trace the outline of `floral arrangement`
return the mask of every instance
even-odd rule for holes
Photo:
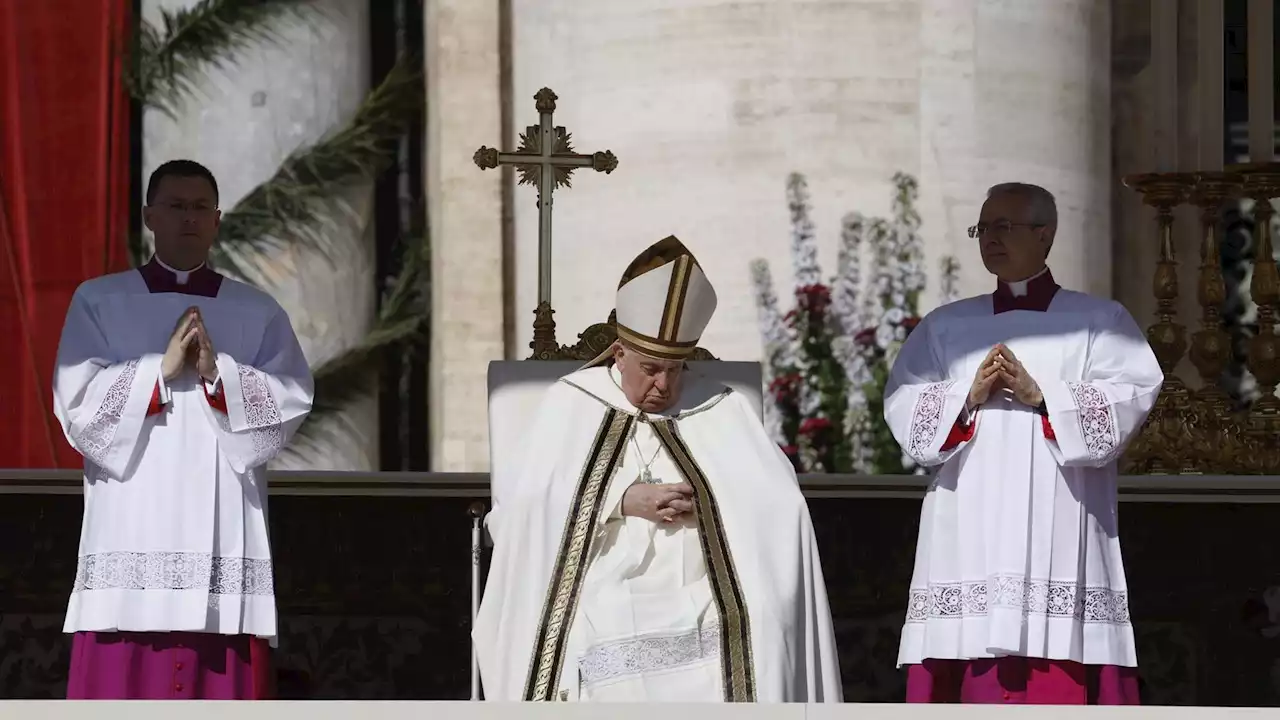
[[[843,219],[837,271],[830,283],[824,283],[819,265],[807,183],[802,175],[791,174],[786,187],[792,227],[792,258],[795,277],[794,308],[782,314],[768,264],[759,259],[750,264],[765,349],[766,417],[768,428],[800,472],[891,474],[920,472],[901,451],[883,420],[884,386],[897,351],[919,321],[918,299],[925,286],[920,218],[914,207],[918,192],[915,179],[900,172],[893,177],[895,193],[890,220],[851,213]],[[942,301],[955,300],[958,263],[950,256],[942,259]],[[864,288],[863,255],[870,255],[870,273]]]

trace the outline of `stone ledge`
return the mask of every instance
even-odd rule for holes
[[[482,497],[489,496],[489,473],[384,472],[372,473],[333,471],[277,471],[269,473],[272,495]],[[1260,503],[1280,503],[1280,476],[1153,475],[1119,477],[1119,493],[1121,502]],[[806,474],[799,477],[802,489],[808,498],[921,498],[930,483],[927,476],[891,475],[844,475]],[[82,487],[82,473],[77,470],[1,469],[0,474],[0,494],[80,494]]]

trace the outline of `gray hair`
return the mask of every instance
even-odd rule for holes
[[[1031,222],[1056,229],[1058,218],[1055,196],[1046,189],[1034,184],[1015,182],[995,184],[988,191],[987,195],[988,199],[998,195],[1012,195],[1023,199],[1027,204]]]

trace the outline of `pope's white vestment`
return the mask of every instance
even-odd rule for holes
[[[282,450],[311,408],[312,376],[286,314],[268,294],[205,269],[175,274],[153,261],[143,268],[89,280],[77,289],[66,317],[54,377],[55,411],[68,441],[84,456],[84,515],[76,576],[65,623],[65,632],[94,631],[200,632],[276,639],[277,621],[267,518],[267,462]],[[217,382],[208,385],[190,368],[166,384],[160,362],[179,317],[192,305],[198,306],[217,355]]]
[[[551,386],[530,427],[522,462],[493,477],[493,508],[486,521],[495,549],[474,635],[486,700],[839,702],[842,695],[831,617],[809,514],[793,470],[742,396],[688,370],[679,402],[665,413],[646,414],[628,402],[620,387],[618,371],[612,366],[581,369]],[[621,514],[622,495],[647,469],[655,483],[688,482],[696,491],[696,517],[685,524],[663,525]]]
[[[1097,665],[1136,666],[1136,656],[1119,537],[1116,461],[1153,406],[1165,378],[1148,343],[1128,312],[1116,302],[1059,288],[1045,311],[994,312],[991,294],[951,303],[928,314],[903,345],[887,386],[885,416],[903,451],[919,464],[937,469],[923,504],[918,546],[899,658],[901,666],[928,659],[971,660],[1009,655]],[[995,392],[975,413],[971,438],[950,447],[949,434],[964,406],[979,364],[995,344],[1004,343],[1042,389],[1046,414],[1017,402],[1008,391]]]

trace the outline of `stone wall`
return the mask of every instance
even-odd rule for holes
[[[579,151],[614,150],[621,164],[610,176],[579,171],[571,188],[557,193],[554,227],[554,304],[561,343],[607,316],[618,276],[636,252],[670,233],[681,237],[699,257],[717,288],[721,305],[701,344],[727,360],[756,360],[762,355],[747,264],[758,256],[770,261],[785,301],[791,284],[790,236],[784,186],[790,171],[809,177],[823,265],[833,273],[841,218],[848,211],[888,215],[892,175],[900,169],[919,178],[929,289],[924,310],[936,305],[938,262],[947,253],[960,258],[962,292],[986,292],[992,284],[965,229],[975,222],[988,185],[1013,179],[1041,183],[1058,194],[1062,220],[1053,260],[1055,274],[1066,287],[1107,295],[1111,290],[1111,180],[1110,3],[1099,0],[1023,3],[958,0],[694,2],[542,0],[511,4],[513,87],[509,101],[517,132],[538,121],[532,97],[544,85],[560,95],[556,122],[569,130]],[[469,161],[475,146],[497,144],[501,112],[498,2],[430,1],[427,28],[435,40],[428,63],[434,82],[429,158],[436,163],[432,210],[438,282],[433,363],[433,467],[438,470],[483,470],[488,466],[483,408],[485,360],[523,356],[531,339],[537,280],[537,212],[533,188],[514,189],[514,247],[503,250],[497,172],[482,175]],[[502,293],[513,298],[514,338],[501,345]],[[503,252],[514,266],[514,287],[502,287]]]
[[[1068,287],[1107,295],[1110,290],[1109,245],[1110,141],[1109,2],[993,3],[974,0],[894,0],[890,2],[659,2],[593,3],[547,0],[514,4],[514,101],[518,128],[536,121],[529,98],[544,85],[561,96],[556,122],[569,128],[580,151],[612,148],[621,163],[611,176],[576,176],[573,189],[556,195],[554,304],[564,340],[607,315],[618,276],[635,253],[667,234],[677,234],[699,256],[720,296],[720,307],[701,344],[728,360],[758,360],[761,352],[748,270],[752,257],[768,258],[785,293],[790,286],[789,225],[783,185],[789,171],[808,175],[824,267],[833,272],[841,217],[851,210],[887,215],[895,170],[919,177],[929,273],[936,289],[937,261],[948,252],[960,257],[964,292],[988,292],[991,282],[965,229],[975,222],[988,185],[1013,179],[1045,184],[1060,198],[1061,222],[1053,259],[1055,274]],[[533,308],[536,297],[536,209],[530,195],[518,194],[516,208],[517,308]],[[522,348],[532,334],[529,323],[519,323],[516,344]]]

